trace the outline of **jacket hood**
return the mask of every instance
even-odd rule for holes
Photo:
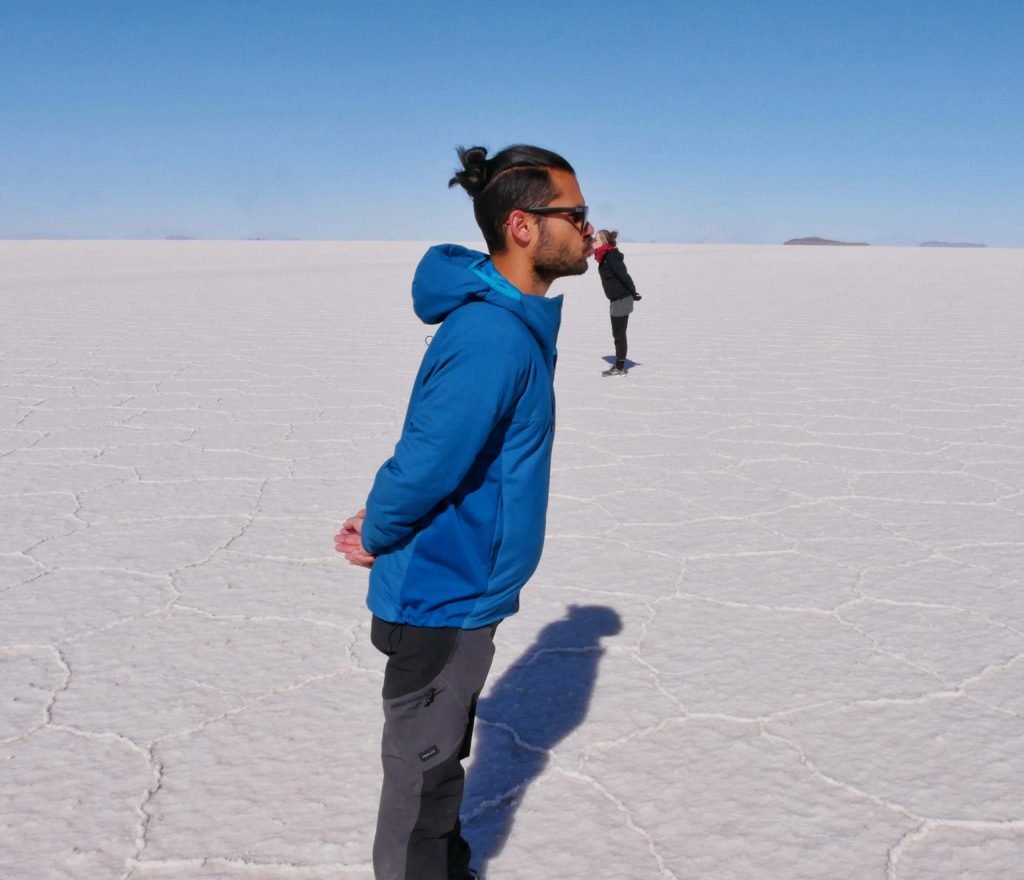
[[[553,354],[560,324],[563,298],[525,295],[500,274],[486,254],[453,244],[442,244],[430,248],[422,258],[415,273],[412,286],[413,307],[417,316],[426,324],[439,324],[454,310],[470,302],[480,300],[512,312],[524,322],[547,354]]]

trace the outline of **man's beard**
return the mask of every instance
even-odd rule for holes
[[[541,223],[538,247],[534,262],[533,271],[538,278],[549,283],[560,277],[585,274],[589,267],[586,251],[580,254],[577,248],[567,243],[555,244],[547,233],[545,223]]]

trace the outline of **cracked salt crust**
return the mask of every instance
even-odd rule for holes
[[[351,603],[338,604],[339,583],[336,560],[328,558],[298,563],[292,559],[277,559],[226,550],[215,554],[208,562],[176,572],[173,579],[181,603],[215,615],[241,618],[276,617],[350,628],[354,623],[351,614]],[[363,595],[357,590],[356,600]]]
[[[243,533],[249,521],[243,516],[163,519],[157,510],[145,511],[147,518],[84,526],[45,540],[30,551],[29,556],[51,567],[106,567],[159,575],[169,574],[183,567],[202,563],[219,549],[223,549]]]
[[[0,741],[11,741],[43,727],[48,723],[54,694],[66,685],[65,668],[57,651],[47,646],[0,647],[0,702],[6,707],[0,723]]]
[[[152,817],[147,858],[154,859],[187,858],[191,853],[214,851],[259,862],[288,863],[301,853],[303,864],[359,864],[367,859],[360,847],[365,823],[375,823],[378,759],[374,719],[366,712],[351,712],[352,707],[378,698],[380,681],[374,675],[340,672],[267,696],[242,712],[228,714],[192,735],[174,737],[158,744],[154,751],[166,768],[163,785],[147,807]],[[330,728],[319,723],[321,714],[331,714],[336,721]],[[322,835],[325,825],[336,828],[335,835]],[[350,756],[346,762],[335,760],[340,751]],[[307,772],[315,764],[318,773]]]
[[[14,554],[0,554],[0,593],[30,581],[40,576],[46,572],[46,568],[39,563],[19,553]]]
[[[58,699],[54,716],[67,725],[90,730],[103,726],[140,743],[196,727],[206,719],[246,706],[270,692],[334,670],[343,660],[343,647],[336,630],[314,626],[300,621],[218,618],[184,609],[129,621],[75,641],[64,649],[78,685]]]
[[[14,743],[0,743],[0,761],[5,770],[1,801],[6,845],[0,849],[0,875],[11,878],[38,877],[72,880],[83,878],[122,877],[125,861],[135,853],[139,804],[153,777],[145,753],[120,739],[105,734],[71,731],[52,726]]]
[[[58,645],[121,622],[156,612],[171,602],[175,594],[169,578],[108,569],[86,569],[64,568],[49,571],[27,582],[10,589],[4,597],[5,623],[25,641],[36,644]]]
[[[0,520],[5,524],[0,534],[0,552],[10,554],[28,551],[46,541],[75,532],[81,525],[75,514],[79,504],[72,493],[46,493],[42,494],[26,494],[0,497]]]
[[[913,818],[850,787],[835,785],[804,765],[795,749],[761,735],[756,724],[731,724],[723,720],[697,720],[666,725],[630,743],[596,752],[584,765],[584,772],[614,798],[649,837],[653,847],[674,875],[737,879],[755,876],[803,878],[830,876],[884,877],[887,848],[913,826]],[[651,767],[658,767],[657,779],[643,785]]]
[[[159,511],[162,516],[168,518],[196,516],[219,516],[243,510],[253,510],[260,495],[261,484],[254,480],[247,481],[218,479],[158,482],[137,481],[93,490],[85,494],[79,516],[89,524],[130,521],[134,518],[133,513],[140,510]]]
[[[1024,719],[949,693],[930,700],[863,703],[816,714],[799,715],[767,722],[768,730],[798,743],[811,764],[825,775],[871,793],[920,816],[945,821],[973,820],[993,824],[1020,822],[1024,801],[1020,787],[1006,782],[1024,774],[1024,757],[1020,748]],[[863,742],[871,743],[855,763],[850,761],[850,750]]]
[[[902,852],[898,867],[898,876],[923,877],[942,877],[948,874],[950,861],[957,865],[957,880],[991,880],[998,877],[1013,876],[1006,873],[1008,867],[1019,861],[1024,841],[1024,827],[1008,828],[997,827],[987,828],[948,826],[929,826],[926,834],[911,839]]]
[[[465,817],[481,865],[491,877],[824,878],[980,880],[1015,877],[1024,858],[1021,746],[1024,736],[1024,380],[1021,252],[863,249],[814,252],[765,247],[629,245],[630,263],[646,294],[629,329],[635,368],[615,385],[599,376],[610,343],[605,302],[592,273],[557,285],[566,294],[557,383],[559,409],[546,554],[515,616],[500,626],[490,683],[483,696]],[[0,875],[107,880],[367,880],[377,787],[381,657],[369,643],[365,572],[342,565],[330,540],[340,521],[362,504],[373,473],[395,444],[427,333],[408,308],[408,283],[421,245],[365,243],[0,243],[6,316],[0,331],[0,784]],[[360,290],[360,308],[336,312],[338,296]]]

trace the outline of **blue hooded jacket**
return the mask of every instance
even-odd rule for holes
[[[430,248],[421,261],[412,282],[414,312],[427,324],[442,322],[426,351],[414,384],[403,429],[393,455],[378,472],[367,502],[361,543],[377,559],[371,570],[367,604],[373,613],[384,620],[421,626],[475,628],[499,621],[517,611],[519,591],[539,564],[544,537],[555,416],[553,382],[562,297],[525,296],[499,273],[486,255],[451,244]]]

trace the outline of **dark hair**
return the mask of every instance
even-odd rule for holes
[[[456,148],[463,169],[456,172],[449,182],[449,187],[461,185],[473,200],[475,218],[491,253],[498,253],[505,250],[504,225],[510,212],[518,208],[547,205],[556,193],[550,179],[549,170],[556,169],[575,174],[573,167],[560,155],[540,147],[518,144],[507,147],[488,160],[485,147]]]
[[[602,229],[597,232],[596,236],[605,241],[612,247],[616,247],[617,245],[618,230],[610,230]]]

